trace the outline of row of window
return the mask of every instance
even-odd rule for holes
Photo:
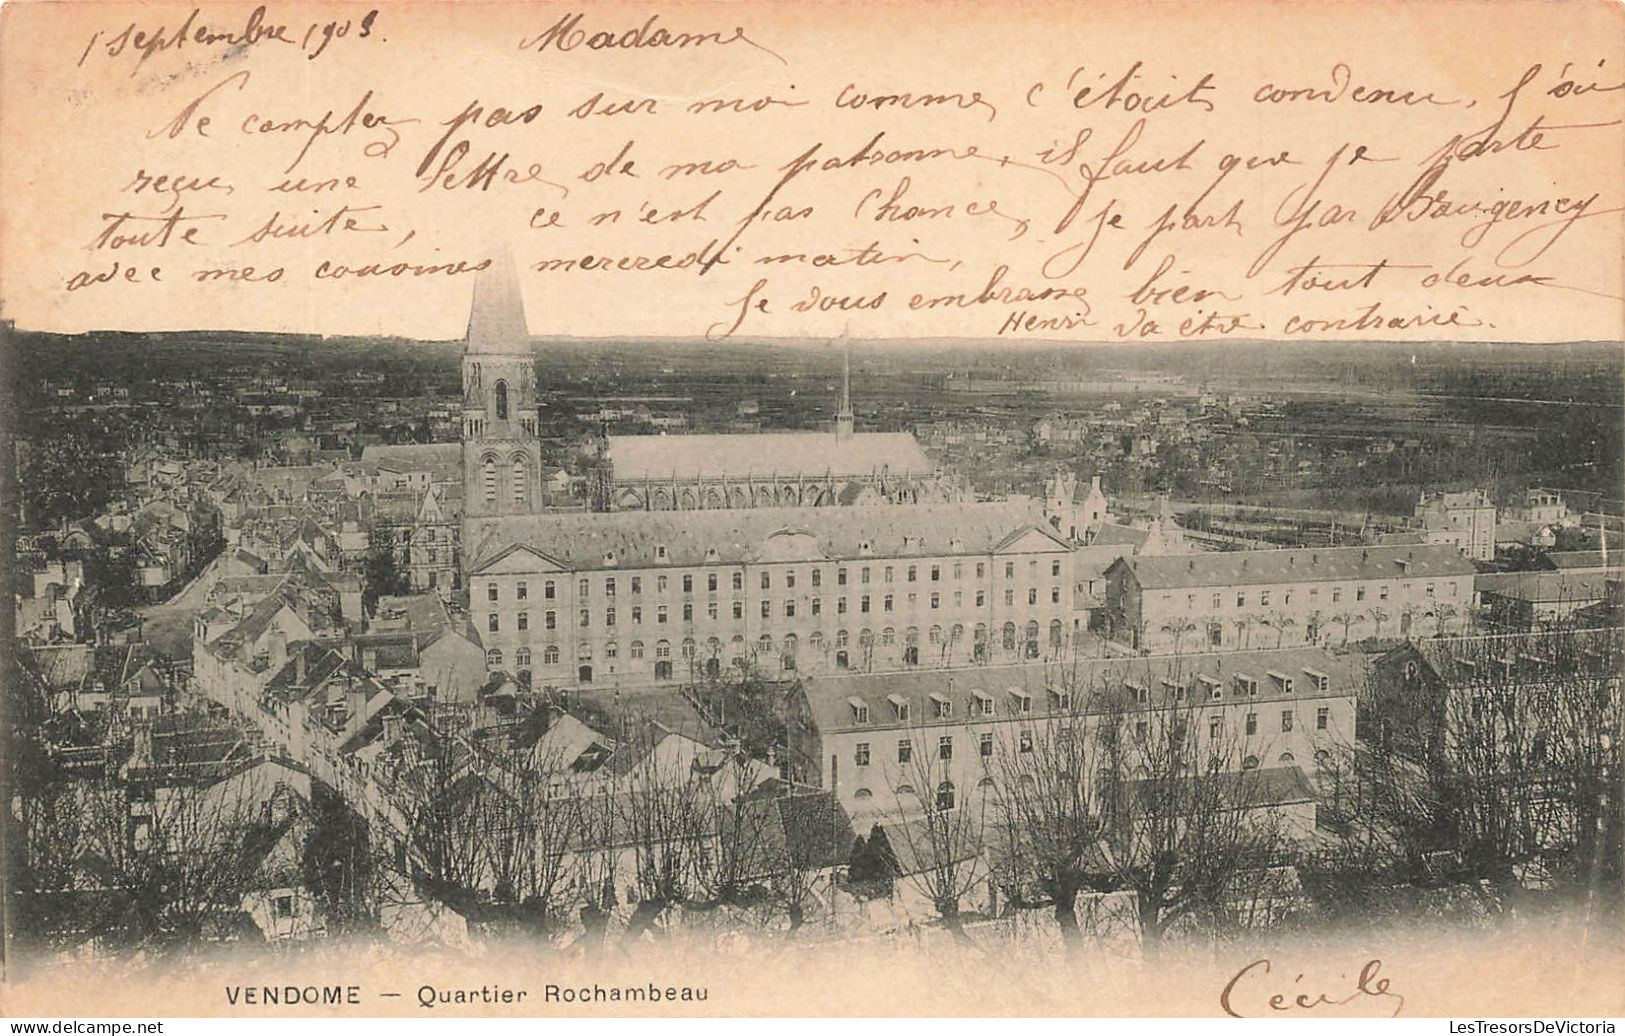
[[[786,619],[798,617],[798,602],[794,599],[785,599],[777,613]],[[763,600],[759,602],[759,616],[765,620],[775,618],[774,601]],[[592,626],[592,612],[584,607],[577,612],[577,626],[585,628]],[[613,606],[605,609],[603,616],[604,626],[616,626],[618,619],[618,610]],[[655,622],[663,624],[670,620],[669,606],[662,604],[655,608]],[[489,632],[500,632],[501,620],[499,612],[489,612],[487,618]],[[744,618],[744,603],[735,599],[730,604],[731,618],[737,620]],[[694,606],[691,601],[681,604],[682,622],[694,622]],[[643,624],[644,612],[642,605],[631,605],[630,617],[632,624]],[[557,629],[557,612],[550,609],[544,613],[545,629]],[[719,620],[720,602],[712,601],[706,605],[706,615],[711,620]],[[872,614],[871,598],[864,594],[859,601],[859,614]],[[810,614],[817,617],[823,614],[822,599],[815,597],[810,601]],[[529,613],[522,611],[516,614],[517,629],[528,629]],[[893,613],[895,609],[892,595],[885,595],[882,604],[882,613]],[[848,598],[837,598],[837,614],[848,614]],[[930,609],[941,609],[940,594],[932,593],[929,599]],[[1051,603],[1060,604],[1060,587],[1054,587],[1051,593]],[[1038,604],[1037,590],[1029,590],[1028,605]],[[979,607],[984,605],[983,594],[979,591],[976,596]],[[1013,599],[1007,591],[1005,604],[1013,606]],[[493,601],[497,600],[493,585],[488,598]],[[959,594],[955,593],[955,604],[959,605]],[[521,589],[520,600],[526,599]]]
[[[1024,642],[1029,654],[1035,656],[1041,630],[1039,623],[1033,619],[1021,630],[1012,622],[1005,623],[1001,632],[1003,649],[1014,652]],[[932,625],[926,632],[930,644],[958,643],[964,641],[967,630],[963,623],[950,626]],[[1048,628],[1049,647],[1064,647],[1065,625],[1057,619],[1050,622]],[[878,634],[881,646],[890,646],[896,643],[899,632],[893,627],[886,627]],[[986,625],[978,623],[973,631],[974,643],[980,649],[987,643],[988,631]],[[901,635],[909,648],[918,645],[920,630],[916,627],[907,627]],[[487,615],[487,632],[502,632],[502,615],[492,612]],[[551,632],[558,628],[557,611],[545,611],[543,615],[543,628]],[[876,638],[873,630],[866,628],[859,631],[858,643],[866,648],[872,646]],[[530,630],[529,612],[520,612],[515,615],[516,629],[522,632]],[[842,650],[849,645],[850,633],[843,628],[835,634],[835,647]],[[809,637],[815,649],[824,647],[824,633],[815,630]],[[578,615],[578,625],[583,628],[590,626],[590,613],[584,609]],[[669,620],[666,607],[658,606],[656,623],[664,624]],[[642,624],[642,612],[640,606],[632,606],[632,623]],[[616,626],[616,611],[610,608],[606,614],[606,626]],[[795,633],[786,634],[786,641],[794,641]],[[765,634],[759,640],[770,643],[772,638]],[[689,621],[691,614],[685,606],[684,619]],[[742,642],[743,638],[735,635],[734,642]],[[711,638],[711,645],[720,644],[715,638]]]
[[[1258,592],[1257,602],[1260,607],[1271,607],[1274,600],[1278,600],[1282,607],[1293,605],[1294,591],[1290,589],[1277,593],[1266,589]],[[1211,595],[1210,606],[1211,610],[1222,610],[1226,597],[1226,593],[1215,592]],[[1330,592],[1330,603],[1341,603],[1344,599],[1344,587],[1334,585]],[[1236,608],[1244,608],[1248,606],[1249,595],[1244,591],[1236,591],[1234,598]],[[1386,601],[1390,599],[1390,584],[1378,584],[1377,600]],[[1367,601],[1368,587],[1364,585],[1354,587],[1356,602]],[[1197,593],[1187,593],[1185,602],[1187,610],[1195,611],[1197,607]],[[1447,592],[1445,596],[1455,599],[1458,595],[1459,582],[1446,583]],[[1424,589],[1425,596],[1429,599],[1437,598],[1437,584],[1427,583]],[[1414,596],[1415,584],[1405,583],[1400,585],[1403,596]],[[1312,586],[1308,591],[1308,600],[1315,601],[1320,599],[1320,589]],[[1163,604],[1173,604],[1174,594],[1164,593],[1160,596]]]
[[[618,576],[602,576],[602,591],[605,596],[615,597],[618,589]],[[695,574],[685,573],[680,576],[681,591],[686,594],[695,592]],[[591,579],[582,576],[578,581],[577,595],[583,599],[591,595]],[[719,591],[719,572],[704,573],[707,592]],[[731,590],[740,591],[744,588],[744,572],[734,570],[731,574]],[[794,589],[797,585],[797,572],[791,569],[783,573],[783,588]],[[670,576],[662,574],[655,577],[655,593],[667,593]],[[637,595],[643,593],[643,576],[630,576],[630,594]],[[767,590],[773,587],[773,573],[764,570],[760,575],[760,589]],[[548,580],[544,582],[544,598],[554,600],[557,590],[556,581]],[[521,580],[516,583],[516,599],[525,600],[528,595],[528,581]],[[859,582],[867,586],[872,580],[872,567],[864,566],[859,571]],[[919,582],[919,566],[911,565],[906,567],[906,582]],[[815,567],[811,572],[811,587],[823,586],[823,570]],[[836,586],[848,586],[848,568],[836,569]],[[499,584],[493,582],[487,585],[487,600],[500,600]],[[930,565],[929,581],[941,581],[942,565]],[[894,566],[884,566],[883,582],[894,583]],[[1052,559],[1050,566],[1051,577],[1061,576],[1061,561]],[[1005,564],[1006,579],[1014,578],[1015,567],[1013,561]],[[975,566],[977,579],[985,578],[985,563],[978,562]],[[962,579],[962,563],[952,565],[953,579]],[[1036,578],[1038,562],[1035,558],[1029,562],[1030,573]],[[494,487],[494,468],[488,468],[489,485]],[[1013,591],[1006,590],[1007,604]],[[1051,591],[1059,601],[1057,588]],[[982,595],[978,592],[978,604]]]
[[[956,805],[956,788],[952,781],[944,780],[938,784],[936,792],[936,809],[941,810],[953,810]],[[866,787],[858,787],[853,794],[854,800],[865,801],[873,798],[873,791]],[[978,781],[978,790],[985,794],[989,793],[995,784],[993,777],[985,776]],[[895,793],[899,796],[913,796],[918,794],[912,785],[904,783],[897,786]],[[1247,756],[1241,765],[1244,770],[1257,768],[1261,763],[1256,756]],[[1295,758],[1291,752],[1282,752],[1279,758],[1280,766],[1295,765]],[[1031,774],[1022,776],[1022,782],[1030,787],[1036,782]]]
[[[992,716],[998,713],[995,695],[979,690],[972,690],[967,705],[971,716]],[[934,692],[929,695],[934,719],[953,718],[955,706],[954,700],[945,694]],[[1027,713],[1032,712],[1032,696],[1023,690],[1010,689],[1012,712]],[[1197,681],[1205,690],[1205,697],[1214,701],[1223,699],[1223,683],[1207,676],[1197,676]],[[864,725],[870,722],[869,704],[858,696],[849,700],[855,724]],[[1259,685],[1257,679],[1247,674],[1236,674],[1233,679],[1237,692],[1256,697]],[[1165,697],[1177,703],[1187,700],[1187,686],[1172,680],[1162,680]],[[910,717],[909,699],[891,695],[888,700],[897,721],[908,721]],[[1150,690],[1145,685],[1125,680],[1124,689],[1133,694],[1136,704],[1150,704]],[[1070,693],[1060,688],[1049,688],[1054,710],[1065,711],[1072,707]],[[1293,693],[1294,677],[1272,671],[1267,677],[1284,693]],[[1329,689],[1329,676],[1306,668],[1305,673],[1315,690],[1324,693]],[[1052,646],[1058,646],[1063,630],[1058,622],[1051,625]]]
[[[915,742],[911,739],[904,738],[896,741],[896,759],[899,764],[907,764],[912,761]],[[937,741],[937,759],[950,762],[954,756],[954,735],[941,735]],[[854,763],[861,768],[872,764],[871,742],[857,742],[854,747]],[[977,734],[977,753],[982,757],[992,757],[994,750],[994,736],[990,731]],[[1023,754],[1032,753],[1034,746],[1034,739],[1032,730],[1020,730],[1018,736],[1018,751]],[[1280,729],[1284,734],[1294,730],[1294,711],[1289,709],[1280,713]],[[1323,731],[1329,729],[1330,713],[1329,706],[1317,709],[1316,729]],[[1213,739],[1223,735],[1223,716],[1216,716],[1209,719],[1209,734]],[[1245,728],[1247,734],[1256,735],[1258,727],[1258,713],[1250,712],[1246,715]],[[1142,741],[1149,738],[1149,722],[1143,720],[1136,723],[1136,737]],[[1184,731],[1175,731],[1176,739],[1182,739]]]
[[[533,655],[530,647],[520,647],[514,653],[514,666],[520,669],[529,668],[533,663]],[[561,652],[557,645],[549,645],[542,651],[542,663],[549,666],[560,664]],[[500,648],[491,648],[486,653],[487,666],[491,668],[498,668],[505,664],[505,654]],[[671,643],[662,639],[654,645],[654,656],[657,660],[668,659],[671,655]],[[645,645],[640,641],[633,641],[629,646],[629,657],[642,660],[645,656]],[[591,645],[583,644],[578,646],[577,661],[593,661],[593,650]],[[619,657],[619,646],[611,641],[604,649],[605,658],[613,660]],[[693,657],[692,641],[685,644],[685,657]]]
[[[957,624],[950,633],[939,626],[931,627],[927,635],[934,645],[963,639],[964,627]],[[918,629],[911,627],[903,632],[906,663],[918,664]],[[786,633],[780,643],[782,656],[793,659],[800,640],[795,633]],[[759,655],[770,656],[776,651],[772,635],[764,634],[757,639],[756,650]],[[1060,647],[1065,628],[1057,621],[1051,625],[1051,647]],[[743,658],[745,650],[745,639],[736,634],[731,641],[732,657]],[[698,652],[697,642],[690,637],[682,641],[684,658],[692,660]],[[880,634],[880,644],[892,647],[897,641],[897,631],[888,627]],[[821,650],[827,645],[822,631],[815,631],[808,639],[814,650]],[[875,643],[874,631],[866,629],[859,632],[859,643],[867,649]],[[843,653],[850,640],[848,630],[837,631],[834,643]],[[723,643],[713,636],[707,642],[709,657],[719,657]],[[578,647],[578,658],[583,661],[592,659],[592,646],[585,641]],[[545,652],[544,664],[557,664],[557,647],[550,645]],[[631,658],[643,658],[643,642],[633,640],[630,647]],[[618,646],[613,640],[603,646],[606,658],[618,658]],[[661,640],[656,647],[656,657],[668,657],[669,641]],[[515,663],[522,666],[530,665],[530,648],[521,646],[518,650],[525,658]],[[501,651],[494,649],[488,653],[488,660],[493,666],[501,664]],[[1016,644],[1012,633],[1007,645],[1013,649]],[[1036,646],[1036,640],[1028,640],[1029,647]],[[787,668],[794,668],[793,663],[786,662]],[[1036,638],[1035,628],[1029,632]]]

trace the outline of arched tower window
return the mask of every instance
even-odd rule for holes
[[[508,420],[508,389],[506,381],[500,380],[496,382],[495,391],[496,419],[501,420]]]
[[[484,500],[487,504],[494,505],[497,498],[497,466],[495,457],[487,456],[482,463],[483,487]]]
[[[526,502],[526,491],[525,462],[523,457],[515,456],[511,462],[511,486],[513,503],[522,509]]]

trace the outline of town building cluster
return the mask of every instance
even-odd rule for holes
[[[748,886],[777,904],[792,931],[818,917],[838,929],[958,917],[961,901],[994,912],[1035,884],[1084,895],[1068,867],[1125,893],[1153,859],[1229,853],[1215,909],[1227,911],[1248,874],[1278,871],[1287,853],[1332,851],[1345,781],[1364,743],[1399,743],[1418,760],[1459,737],[1488,672],[1536,675],[1526,695],[1583,667],[1616,701],[1621,570],[1608,516],[1572,512],[1561,492],[1537,488],[1502,512],[1484,491],[1423,493],[1412,515],[1383,524],[1319,514],[1296,521],[1326,542],[1279,544],[1285,523],[1236,510],[1194,518],[1165,494],[1113,499],[1102,476],[1059,463],[1036,493],[979,491],[943,457],[989,441],[966,421],[940,421],[915,434],[858,429],[847,364],[833,427],[819,431],[591,436],[585,466],[552,453],[525,315],[511,263],[498,262],[478,280],[461,365],[461,405],[426,410],[455,440],[324,449],[293,436],[274,458],[179,457],[146,443],[128,451],[123,496],[92,517],[24,537],[17,631],[39,758],[64,797],[25,808],[118,813],[115,842],[164,857],[232,855],[230,871],[198,876],[271,941],[339,932],[353,904],[311,878],[339,830],[366,847],[362,880],[387,890],[377,921],[395,938],[456,943],[529,910],[549,938],[650,928],[685,903],[739,905]],[[1133,467],[1185,451],[1204,482],[1229,482],[1235,462],[1205,452],[1211,420],[1267,420],[1268,407],[1181,388],[1176,378],[1110,393],[1099,417],[1045,417],[1032,432],[1044,446],[1101,443]],[[129,859],[85,830],[65,872],[31,875],[52,904],[155,894],[118,869]],[[1035,826],[1072,824],[1094,849],[1046,864]],[[91,911],[73,922],[107,946],[142,933]],[[300,387],[275,383],[241,396],[272,417]],[[1491,569],[1512,543],[1531,553],[1520,571]],[[1153,844],[1201,821],[1202,843]],[[1084,803],[1035,820],[1036,801]],[[976,399],[995,390],[960,384],[952,391]],[[1269,463],[1298,469],[1290,449]],[[1085,382],[1044,392],[1096,392]]]

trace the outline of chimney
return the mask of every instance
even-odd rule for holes
[[[402,717],[397,714],[390,714],[383,717],[383,739],[386,746],[392,745],[398,742],[400,738],[402,723]]]
[[[1102,492],[1102,477],[1099,473],[1092,475],[1091,482],[1091,492]]]

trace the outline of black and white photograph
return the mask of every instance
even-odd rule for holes
[[[1549,4],[1551,21],[1615,29],[1586,41],[1509,2],[1439,12],[1404,52],[1505,14],[1477,70],[1391,63],[1354,24],[1388,25],[1376,4],[1294,8],[1316,53],[1291,57],[1250,35],[1258,6],[1207,15],[1247,53],[1201,54],[1175,3],[992,11],[951,4],[928,32],[918,4],[794,8],[728,3],[573,11],[551,4],[7,5],[3,88],[5,517],[12,596],[4,706],[4,971],[24,1017],[978,1015],[1471,1018],[1618,1016],[1625,917],[1625,360],[1618,152],[1625,87],[1617,7]],[[1100,17],[1125,44],[1084,55],[1042,27]],[[1033,42],[1030,64],[977,47],[1005,33]],[[445,63],[485,51],[492,65],[461,82]],[[1178,36],[1163,56],[1137,13]],[[933,31],[965,64],[930,60]]]

